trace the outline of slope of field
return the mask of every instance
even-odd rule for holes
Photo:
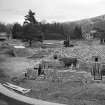
[[[75,28],[74,27],[78,25],[82,27],[82,32],[87,32],[88,33],[92,30],[96,30],[97,28],[101,30],[104,30],[105,32],[105,27],[104,29],[105,25],[105,15],[101,15],[101,16],[94,17],[85,19],[72,22],[68,22],[62,23],[64,25],[65,29],[69,30],[67,31],[71,33],[71,30]],[[99,36],[99,35],[98,34],[98,36]]]

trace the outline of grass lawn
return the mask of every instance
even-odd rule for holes
[[[20,81],[18,85],[23,87],[26,88],[31,88],[32,90],[32,92],[26,94],[26,96],[53,102],[64,103],[70,105],[105,105],[105,87],[104,82],[105,84],[105,79],[99,82],[93,80],[93,77],[91,76],[90,69],[91,65],[87,64],[84,62],[85,63],[80,63],[80,68],[74,71],[69,69],[65,70],[61,69],[63,70],[57,68],[55,74],[52,74],[49,78],[45,79],[40,79],[39,77],[35,80],[30,80],[24,79],[26,80]],[[12,57],[6,56],[2,54],[1,56],[0,54],[0,82],[7,81],[11,82],[12,84],[11,78],[15,77],[19,77],[22,80],[22,77],[24,72],[27,68],[31,68],[34,67],[35,59],[29,59],[25,57]],[[82,46],[83,42],[82,41],[80,45],[80,40],[77,44],[79,43],[79,50],[77,51],[80,51],[81,55],[85,55],[84,58],[88,56],[91,56],[86,52],[90,51],[88,50],[89,46],[88,45],[84,47]],[[72,54],[73,48],[67,48],[65,49],[68,54]],[[104,46],[101,46],[101,48],[99,44],[99,48],[102,53],[104,56],[104,50],[101,50],[105,48]],[[56,73],[59,73],[60,71],[62,75],[62,78],[58,78]],[[2,103],[2,105],[8,105],[4,100],[0,100],[0,103]],[[74,47],[77,48],[77,47],[78,46]],[[93,51],[95,49],[94,47]],[[94,51],[97,52],[97,50]],[[91,54],[91,49],[90,52]],[[86,49],[83,49],[84,48]]]

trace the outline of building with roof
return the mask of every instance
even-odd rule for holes
[[[83,33],[83,35],[84,39],[89,40],[94,39],[95,33],[96,35],[96,30],[91,30],[91,31],[87,33]]]

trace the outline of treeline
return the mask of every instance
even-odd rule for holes
[[[47,40],[56,40],[54,39],[58,40],[62,40],[63,39],[64,41],[65,37],[65,34],[63,25],[62,25],[59,23],[53,23],[51,24],[47,23],[45,24],[41,24],[42,30],[44,33],[44,39]]]
[[[77,25],[78,26],[76,26],[71,30],[70,31],[68,27],[67,29],[64,25],[65,24],[57,23],[46,23],[38,22],[34,16],[36,14],[30,10],[28,10],[30,11],[26,14],[24,23],[22,24],[24,25],[22,25],[18,23],[16,23],[12,25],[5,25],[0,23],[0,32],[6,32],[10,33],[10,32],[12,33],[12,37],[15,39],[20,39],[26,41],[28,41],[30,44],[31,46],[32,41],[38,41],[42,42],[44,40],[63,40],[67,38],[67,36],[70,36],[71,39],[81,39],[82,37],[82,31],[81,27]]]
[[[25,25],[20,25],[19,23],[15,23],[13,27],[12,34],[13,32],[13,38],[17,38],[19,39],[23,38],[24,40],[25,36],[23,36],[27,33],[29,37],[32,36],[33,39],[33,37],[38,38],[37,34],[38,35],[37,30],[38,31],[40,31],[42,36],[41,36],[39,35],[41,37],[43,37],[44,40],[64,40],[68,37],[66,36],[70,36],[70,39],[82,39],[82,30],[80,26],[75,26],[74,29],[70,30],[63,26],[63,24],[57,23],[51,23],[53,24],[47,23],[46,24],[38,23],[38,24],[33,26],[32,24],[28,25],[29,26]],[[31,34],[33,33],[33,35],[30,35]],[[28,32],[31,31],[31,33]]]
[[[12,28],[13,24],[5,24],[0,22],[0,32],[5,32],[9,34],[11,33]]]

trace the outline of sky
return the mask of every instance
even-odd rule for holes
[[[27,14],[29,9],[36,13],[35,16],[38,21],[55,22],[60,22],[73,21],[82,19],[87,18],[89,18],[105,14],[105,0],[0,0],[0,22],[9,23],[13,23],[18,22],[22,24],[24,20],[24,16]]]

